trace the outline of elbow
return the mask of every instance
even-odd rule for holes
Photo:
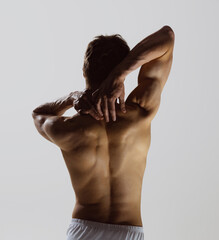
[[[36,115],[36,114],[33,110],[32,112],[32,117],[33,119]]]
[[[42,109],[40,107],[36,107],[32,112],[32,117],[34,117],[42,112]]]
[[[34,109],[31,114],[32,114],[32,118],[34,118],[38,115],[39,115],[36,110],[37,109]]]
[[[163,27],[163,29],[167,35],[168,35],[170,39],[174,40],[175,38],[175,34],[173,30],[170,26],[166,25]]]

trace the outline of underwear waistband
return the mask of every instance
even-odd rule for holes
[[[105,229],[109,228],[118,229],[126,231],[128,230],[138,232],[144,232],[143,229],[143,227],[139,226],[129,225],[113,224],[98,222],[89,220],[74,218],[72,218],[71,221],[72,225],[74,223],[79,223],[81,225],[89,226],[97,228],[101,228],[101,229],[105,228]]]

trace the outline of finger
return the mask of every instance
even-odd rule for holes
[[[124,96],[120,96],[119,99],[121,111],[125,113],[126,111],[125,105]]]
[[[92,94],[92,98],[96,98],[99,94],[99,89],[95,90]]]
[[[99,118],[102,118],[103,116],[103,114],[101,115],[90,102],[87,101],[87,106],[89,107],[89,111],[90,110],[95,114],[97,114]],[[100,109],[100,110],[102,114],[101,107]],[[100,98],[100,100],[101,100],[101,99]],[[98,104],[99,104],[99,103],[98,102]]]
[[[90,109],[91,105],[89,102],[89,101],[84,100],[84,97],[81,97],[79,100],[75,101],[75,103],[74,107],[77,112],[80,110],[85,110]]]
[[[92,106],[91,111],[94,115],[95,114],[96,117],[98,117],[97,121],[98,120],[104,120],[103,114],[102,117],[96,110],[94,106]]]
[[[111,115],[113,121],[116,121],[116,115],[115,104],[115,100],[117,99],[113,98],[110,98],[108,101],[109,111]]]
[[[96,110],[97,112],[100,116],[101,118],[103,115],[103,113],[101,107],[101,98],[99,98],[96,103]]]
[[[88,112],[91,116],[97,120],[100,120],[100,118],[98,114],[95,110],[94,108],[95,107],[91,108]]]
[[[100,92],[98,88],[97,90],[92,93],[92,98],[95,105],[96,110],[100,117],[104,116],[103,115],[103,113],[101,109],[101,101]]]
[[[89,110],[83,110],[81,109],[77,111],[79,114],[89,114]]]
[[[108,101],[106,96],[104,96],[103,99],[103,109],[104,117],[107,123],[108,121],[109,123],[109,118],[108,105]]]

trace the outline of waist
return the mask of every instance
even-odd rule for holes
[[[107,204],[102,203],[100,204],[94,204],[84,205],[77,203],[76,203],[72,214],[72,218],[80,219],[98,222],[109,224],[130,225],[142,227],[142,223],[140,210],[140,206],[136,205],[128,204],[122,204],[113,207]]]

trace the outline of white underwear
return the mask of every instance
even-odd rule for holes
[[[69,226],[66,233],[67,237],[67,240],[144,240],[144,234],[143,227],[137,226],[126,225],[122,225],[103,223],[87,220],[82,219],[72,218]]]

